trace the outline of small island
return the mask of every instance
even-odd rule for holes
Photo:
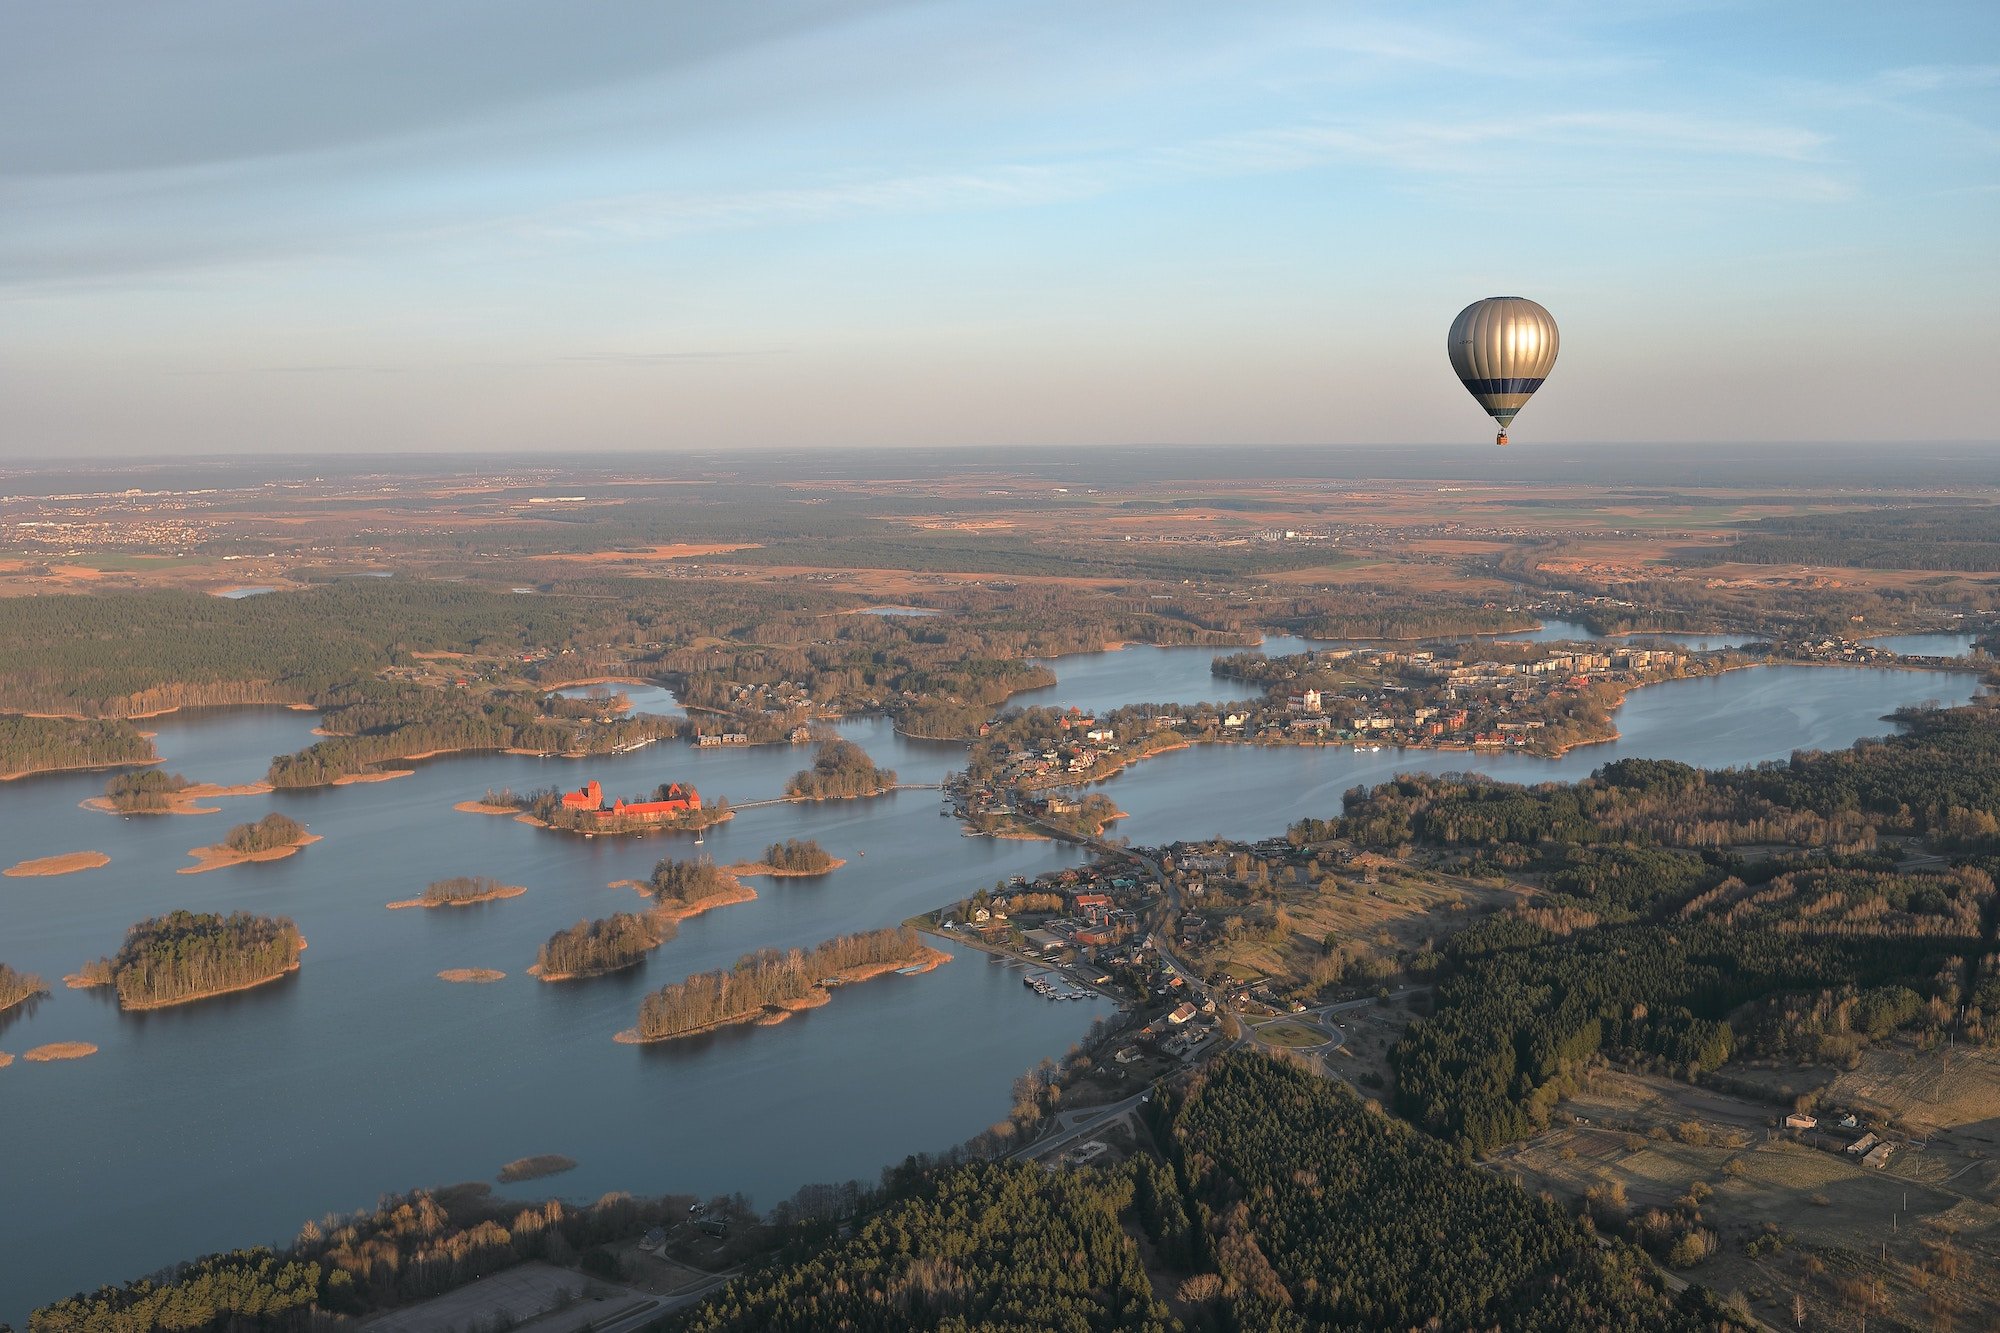
[[[117,955],[92,963],[65,981],[75,989],[107,984],[115,990],[121,1010],[136,1011],[166,1007],[260,986],[297,970],[306,943],[292,920],[238,912],[225,916],[178,911],[133,925]]]
[[[541,1154],[512,1161],[503,1166],[498,1175],[499,1183],[511,1184],[540,1178],[573,1170],[577,1165],[576,1159],[560,1154]]]
[[[290,856],[303,847],[320,840],[318,836],[308,833],[304,825],[286,815],[274,812],[257,821],[234,826],[221,844],[191,849],[189,855],[196,859],[196,865],[181,868],[177,873],[192,874],[243,863],[275,860]]]
[[[507,974],[503,971],[483,968],[455,968],[440,971],[437,975],[439,979],[454,983],[486,984],[504,980]]]
[[[0,1017],[17,1006],[28,1004],[39,997],[49,994],[49,989],[40,976],[30,973],[20,972],[5,964],[0,964]]]
[[[731,969],[700,973],[646,996],[635,1027],[616,1034],[620,1043],[637,1044],[679,1039],[742,1023],[775,1024],[797,1012],[828,1003],[833,987],[861,982],[892,971],[910,973],[926,972],[948,960],[950,956],[924,943],[916,931],[905,926],[838,937],[807,950],[764,950],[743,956]]]
[[[110,863],[109,855],[93,850],[68,853],[47,857],[23,860],[0,872],[8,877],[42,877],[63,875],[101,867]]]
[[[795,773],[786,785],[786,797],[793,800],[810,801],[871,797],[891,790],[897,782],[895,771],[876,767],[869,755],[858,745],[837,736],[819,740],[813,766]]]
[[[673,936],[676,930],[675,921],[657,912],[619,913],[605,919],[578,922],[572,927],[556,932],[539,949],[537,962],[528,971],[544,982],[562,982],[606,975],[637,965],[652,950]]]
[[[831,856],[815,840],[794,838],[768,845],[760,862],[739,864],[729,867],[729,873],[740,876],[746,875],[777,877],[816,877],[826,875],[846,864],[844,859]]]
[[[107,782],[102,802],[116,813],[195,813],[184,793],[195,784],[183,775],[154,769],[117,773]],[[212,813],[213,808],[201,812]]]
[[[677,921],[720,907],[755,900],[755,891],[742,884],[734,872],[717,867],[711,859],[705,856],[692,860],[663,859],[657,862],[648,881],[616,881],[612,887],[629,887],[654,899],[658,913]]]
[[[455,876],[429,883],[419,897],[391,902],[386,905],[391,910],[460,907],[521,896],[527,892],[526,886],[507,885],[489,876]]]
[[[676,832],[699,831],[734,817],[726,798],[706,803],[694,786],[673,781],[659,785],[650,794],[630,799],[607,796],[600,783],[593,779],[577,790],[567,791],[552,788],[523,795],[489,790],[482,801],[463,803],[457,808],[480,813],[496,813],[508,808],[516,810],[518,819],[541,827],[589,835],[668,831]]]
[[[107,783],[103,795],[82,801],[83,808],[101,812],[125,815],[136,814],[202,815],[220,812],[221,807],[200,803],[213,797],[269,794],[272,789],[269,783],[261,782],[231,786],[195,782],[182,775],[150,769],[114,775]]]
[[[25,1052],[21,1058],[29,1062],[44,1063],[81,1059],[97,1053],[99,1048],[93,1044],[82,1042],[60,1042],[43,1045]]]

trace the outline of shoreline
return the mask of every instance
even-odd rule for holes
[[[165,761],[156,754],[154,758],[133,760],[63,764],[46,767],[22,769],[0,774],[0,782],[8,782],[48,774],[97,771],[156,766]],[[25,714],[21,716],[50,717],[54,715]],[[61,720],[94,720],[79,718],[64,718]]]
[[[59,876],[99,868],[110,863],[111,858],[102,852],[91,850],[59,854],[46,857],[25,859],[1,871],[0,875],[18,878]]]
[[[491,891],[472,896],[433,901],[420,897],[390,902],[385,905],[388,910],[419,909],[433,909],[475,905],[486,902],[515,898],[524,895],[528,890],[526,886],[502,885]]]
[[[737,877],[814,878],[830,874],[848,864],[845,858],[833,857],[825,868],[816,870],[796,870],[776,868],[764,862],[744,862],[721,868],[726,872]]]
[[[177,874],[195,874],[244,863],[273,861],[289,857],[305,847],[322,840],[322,835],[308,834],[296,842],[280,847],[253,852],[237,852],[220,845],[192,848],[187,855],[196,858],[196,864],[179,868]]]
[[[643,897],[654,899],[656,906],[652,909],[665,919],[677,923],[718,908],[755,900],[758,896],[753,888],[742,884],[732,872],[723,870],[732,880],[732,886],[722,893],[710,896],[693,903],[660,902],[650,891],[646,881],[626,879],[612,881],[606,886],[612,888],[629,888]]]
[[[702,1035],[729,1027],[746,1025],[772,1026],[785,1021],[794,1014],[823,1006],[831,1001],[831,989],[816,983],[804,997],[764,1006],[692,1028],[656,1037],[643,1037],[636,1028],[623,1029],[612,1038],[618,1044],[635,1045],[657,1044]],[[927,944],[920,946],[921,953],[911,959],[870,964],[844,970],[822,980],[833,980],[841,986],[859,984],[883,975],[913,969],[910,975],[927,973],[952,960],[952,955]]]
[[[109,798],[101,795],[88,798],[79,803],[80,808],[115,815],[201,815],[221,812],[221,806],[202,806],[197,803],[205,800],[270,794],[276,789],[267,780],[249,783],[229,785],[209,783],[194,783],[177,791],[166,794],[167,805],[165,809],[122,810]]]
[[[630,828],[585,829],[554,824],[524,811],[513,814],[516,821],[536,827],[586,837],[640,835],[659,833],[700,833],[710,828],[733,819],[736,811],[732,808],[701,824],[673,824],[667,823],[645,824]]]
[[[294,961],[290,966],[276,973],[255,980],[168,999],[141,1002],[136,1004],[127,1004],[122,998],[117,1001],[121,1012],[141,1012],[167,1008],[258,988],[279,980],[300,970],[302,962]],[[301,950],[305,947],[302,939]]]

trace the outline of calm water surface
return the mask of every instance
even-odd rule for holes
[[[728,864],[786,836],[813,837],[850,863],[822,881],[753,880],[759,899],[694,918],[642,968],[615,979],[551,987],[524,975],[540,942],[559,927],[642,903],[608,881],[645,874],[658,856],[696,852],[688,836],[580,839],[450,808],[494,785],[525,789],[598,777],[611,792],[636,793],[676,778],[737,802],[776,796],[810,752],[783,746],[705,751],[668,743],[582,762],[490,755],[441,758],[396,781],[223,801],[214,816],[115,817],[79,809],[104,775],[59,775],[0,785],[0,861],[95,848],[113,857],[107,868],[57,878],[0,880],[0,959],[53,980],[116,947],[131,922],[173,908],[289,914],[310,941],[301,973],[254,992],[147,1015],[122,1015],[99,993],[62,990],[0,1032],[0,1050],[80,1039],[102,1048],[88,1060],[1,1070],[0,1319],[20,1324],[30,1306],[211,1249],[288,1239],[303,1220],[421,1184],[491,1178],[508,1159],[563,1152],[581,1163],[574,1173],[513,1188],[519,1194],[741,1190],[766,1207],[807,1182],[869,1176],[913,1150],[946,1148],[1004,1116],[1015,1075],[1078,1039],[1105,1003],[1048,1004],[974,951],[925,977],[877,979],[785,1024],[644,1049],[613,1044],[645,991],[761,947],[807,945],[841,932],[889,925],[999,879],[1076,863],[1076,851],[1049,843],[964,838],[930,791],[864,801],[752,809],[709,831],[701,850]],[[1471,769],[1524,780],[1576,777],[1619,755],[1648,754],[1715,766],[1752,762],[1885,731],[1884,713],[1922,699],[1961,703],[1977,683],[1970,674],[1778,667],[1638,690],[1618,714],[1624,739],[1554,760],[1452,753],[1202,746],[1149,760],[1105,787],[1132,816],[1117,828],[1142,843],[1213,833],[1256,837],[1337,809],[1343,789],[1406,769]],[[264,708],[186,713],[149,721],[169,770],[224,784],[258,779],[272,755],[310,744],[315,714]],[[1136,649],[1059,660],[1060,684],[1021,701],[1086,707],[1227,697],[1208,671],[1212,649]],[[306,821],[324,840],[285,860],[180,877],[187,850],[273,808]],[[932,782],[964,761],[961,746],[904,740],[879,720],[841,727],[906,782]],[[467,909],[386,912],[433,878],[485,872],[530,887],[526,896]],[[497,967],[510,975],[492,986],[447,985],[434,974],[449,967]],[[624,684],[636,708],[674,711],[669,691]],[[1301,652],[1302,641],[1271,639],[1267,652]]]

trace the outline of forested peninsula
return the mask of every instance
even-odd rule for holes
[[[111,985],[121,1008],[130,1011],[167,1007],[263,985],[297,969],[305,942],[292,920],[239,912],[226,916],[179,911],[133,925],[117,955],[90,965],[70,981],[73,986]]]
[[[776,1023],[794,1012],[827,1003],[830,987],[863,981],[893,970],[934,967],[950,957],[924,943],[915,930],[904,927],[838,937],[807,950],[762,950],[742,957],[732,968],[695,975],[651,994],[643,1001],[636,1026],[617,1035],[621,1042],[640,1043],[677,1039],[745,1022]]]
[[[151,740],[126,720],[84,720],[55,717],[24,716],[0,713],[0,782],[39,772],[156,763],[158,756]]]

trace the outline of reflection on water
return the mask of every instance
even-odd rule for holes
[[[885,926],[1003,879],[1076,863],[1076,850],[1048,843],[963,837],[932,792],[746,810],[708,832],[701,849],[722,863],[756,860],[771,841],[813,837],[850,864],[823,880],[752,880],[758,899],[693,918],[639,970],[592,983],[541,985],[524,972],[552,931],[640,903],[610,881],[645,876],[658,856],[696,851],[686,836],[574,838],[450,808],[492,786],[525,790],[597,778],[617,793],[684,779],[738,803],[777,796],[811,751],[787,746],[699,750],[665,742],[630,754],[577,761],[491,754],[420,761],[407,779],[218,801],[214,816],[113,817],[79,809],[104,775],[57,774],[0,786],[10,859],[101,849],[112,864],[74,876],[6,880],[0,891],[0,961],[53,978],[114,950],[131,922],[173,908],[291,915],[310,942],[301,972],[271,986],[183,1008],[123,1016],[102,993],[61,992],[7,1029],[8,1050],[73,1039],[102,1048],[88,1060],[0,1072],[9,1142],[48,1148],[0,1156],[0,1199],[35,1228],[17,1228],[0,1269],[0,1319],[20,1324],[28,1306],[202,1251],[291,1235],[301,1220],[420,1184],[490,1178],[506,1160],[557,1151],[581,1163],[553,1187],[582,1198],[612,1189],[746,1192],[767,1206],[808,1181],[870,1176],[911,1151],[947,1147],[1004,1116],[1015,1074],[1076,1041],[1105,1004],[1049,1004],[974,953],[923,977],[891,976],[840,991],[830,1004],[782,1024],[640,1050],[611,1043],[647,990],[762,947],[804,946],[846,931]],[[1884,731],[1883,714],[1915,700],[1963,701],[1975,686],[1969,675],[1779,667],[1637,690],[1617,716],[1624,739],[1554,760],[1461,753],[1201,746],[1148,760],[1105,787],[1132,816],[1116,828],[1142,844],[1194,835],[1264,836],[1304,814],[1332,814],[1344,789],[1407,769],[1473,769],[1522,780],[1575,777],[1614,757],[1644,753],[1711,765],[1752,762]],[[272,755],[310,744],[314,715],[279,708],[185,712],[149,721],[168,770],[228,785],[259,779]],[[1060,684],[1021,701],[1084,706],[1227,697],[1207,670],[1213,649],[1137,649],[1059,660]],[[273,808],[303,819],[325,840],[283,860],[178,877],[188,849]],[[881,719],[839,728],[909,783],[932,783],[963,763],[963,746],[901,738]],[[383,905],[450,874],[490,874],[530,888],[525,896],[468,910],[387,913]],[[492,986],[450,986],[434,974],[452,967],[496,967],[509,975]],[[672,694],[656,686],[622,685],[638,708],[667,712]],[[1267,652],[1300,652],[1307,644],[1277,638]]]

